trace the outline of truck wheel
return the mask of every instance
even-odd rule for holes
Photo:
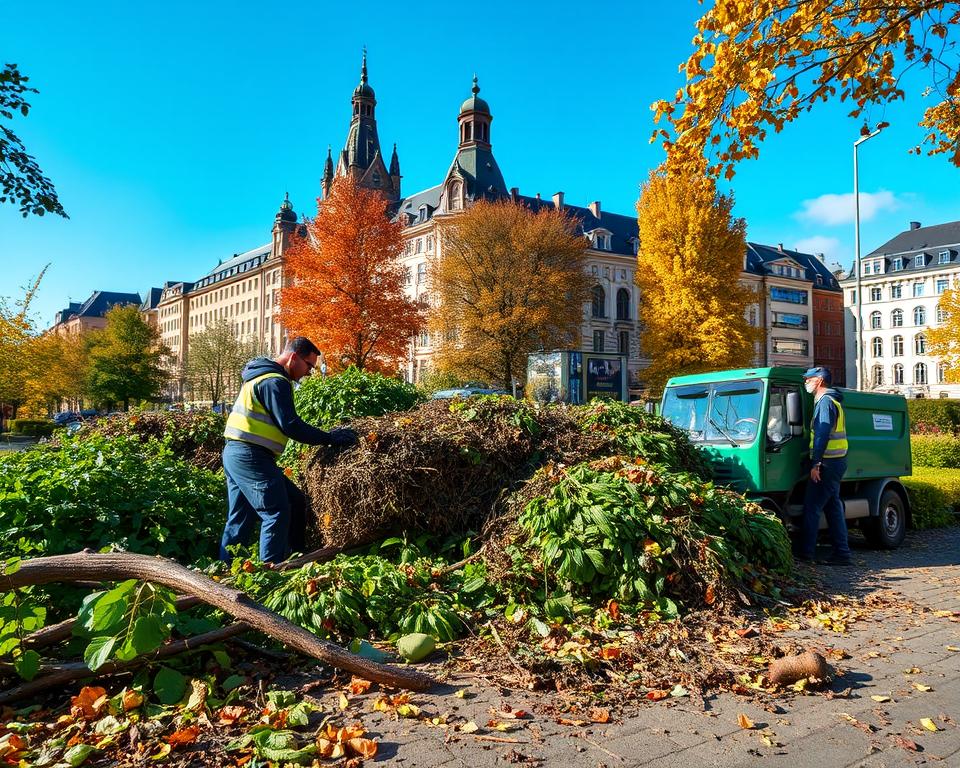
[[[895,549],[903,542],[906,532],[906,508],[902,497],[895,490],[887,489],[881,496],[879,508],[879,515],[864,521],[864,533],[870,544],[878,548]]]

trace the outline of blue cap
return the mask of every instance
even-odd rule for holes
[[[803,374],[803,378],[805,379],[818,377],[823,379],[828,385],[831,381],[831,375],[829,369],[823,366],[817,366],[809,369]]]

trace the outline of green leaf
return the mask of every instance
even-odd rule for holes
[[[96,749],[94,746],[87,744],[77,744],[69,749],[63,756],[63,761],[73,768],[82,765]]]
[[[87,646],[84,652],[84,661],[91,670],[95,671],[105,664],[109,659],[117,641],[117,638],[110,636],[94,637]]]
[[[40,656],[35,650],[28,650],[18,656],[14,661],[14,666],[16,671],[24,680],[29,681],[33,679],[39,671],[40,665]]]
[[[168,667],[162,667],[154,679],[153,689],[161,704],[170,705],[176,704],[183,698],[187,683],[186,678],[179,672]]]
[[[148,615],[137,618],[134,624],[132,635],[132,644],[137,654],[142,655],[154,650],[161,646],[168,637],[167,628],[159,616],[155,615]]]
[[[234,674],[227,677],[221,684],[222,689],[227,693],[246,683],[246,676]]]

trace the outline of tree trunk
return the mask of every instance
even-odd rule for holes
[[[243,592],[226,586],[169,560],[132,553],[82,553],[45,557],[24,561],[14,573],[0,577],[0,585],[10,590],[26,586],[83,580],[112,581],[133,578],[164,585],[177,591],[195,596],[294,649],[369,680],[396,687],[419,691],[430,689],[436,682],[432,677],[420,672],[372,662],[350,653],[338,646],[320,639],[304,629],[253,601]]]

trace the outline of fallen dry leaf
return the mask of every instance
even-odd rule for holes
[[[658,689],[654,689],[646,692],[646,698],[652,701],[658,701],[667,698],[670,694],[669,690]]]
[[[84,686],[77,696],[71,698],[71,715],[76,718],[89,720],[97,717],[107,704],[107,697],[105,689],[101,687],[91,686]]]
[[[183,746],[191,744],[196,741],[200,731],[199,725],[193,725],[188,727],[178,730],[168,736],[165,740],[171,747],[178,746]]]
[[[460,731],[468,734],[477,732],[479,730],[479,726],[473,721],[469,721],[459,726]]]
[[[887,695],[871,695],[871,699],[876,702],[881,703],[886,703],[891,701],[891,697]]]
[[[755,726],[754,722],[748,717],[744,713],[739,713],[737,719],[739,726],[743,729],[753,729]]]
[[[353,677],[349,685],[350,691],[351,693],[356,695],[368,692],[372,685],[372,681],[357,677]]]
[[[576,720],[560,717],[555,720],[558,724],[570,726],[581,727],[588,724],[588,721],[584,720]]]
[[[895,744],[908,751],[922,751],[922,746],[910,739],[897,735],[892,739]]]
[[[920,723],[925,729],[932,732],[936,732],[940,730],[938,726],[935,724],[931,718],[921,718]]]
[[[610,719],[610,711],[605,708],[595,707],[588,710],[588,715],[593,722],[598,723],[607,723]]]
[[[369,759],[375,756],[377,752],[378,746],[377,742],[372,739],[356,737],[347,740],[348,749],[357,756],[365,759]]]
[[[122,705],[125,712],[137,708],[142,705],[144,698],[140,692],[129,689],[125,689],[122,695]]]
[[[911,685],[917,690],[921,692],[929,692],[933,690],[932,686],[927,685],[915,682]]]
[[[347,697],[342,693],[339,696],[338,702],[340,710],[346,710],[349,706],[349,701]]]
[[[619,658],[622,654],[622,650],[620,647],[610,646],[604,646],[599,653],[600,658],[607,660],[611,660]]]
[[[247,710],[245,706],[225,706],[220,710],[219,717],[219,724],[228,725],[235,723],[245,715]]]

